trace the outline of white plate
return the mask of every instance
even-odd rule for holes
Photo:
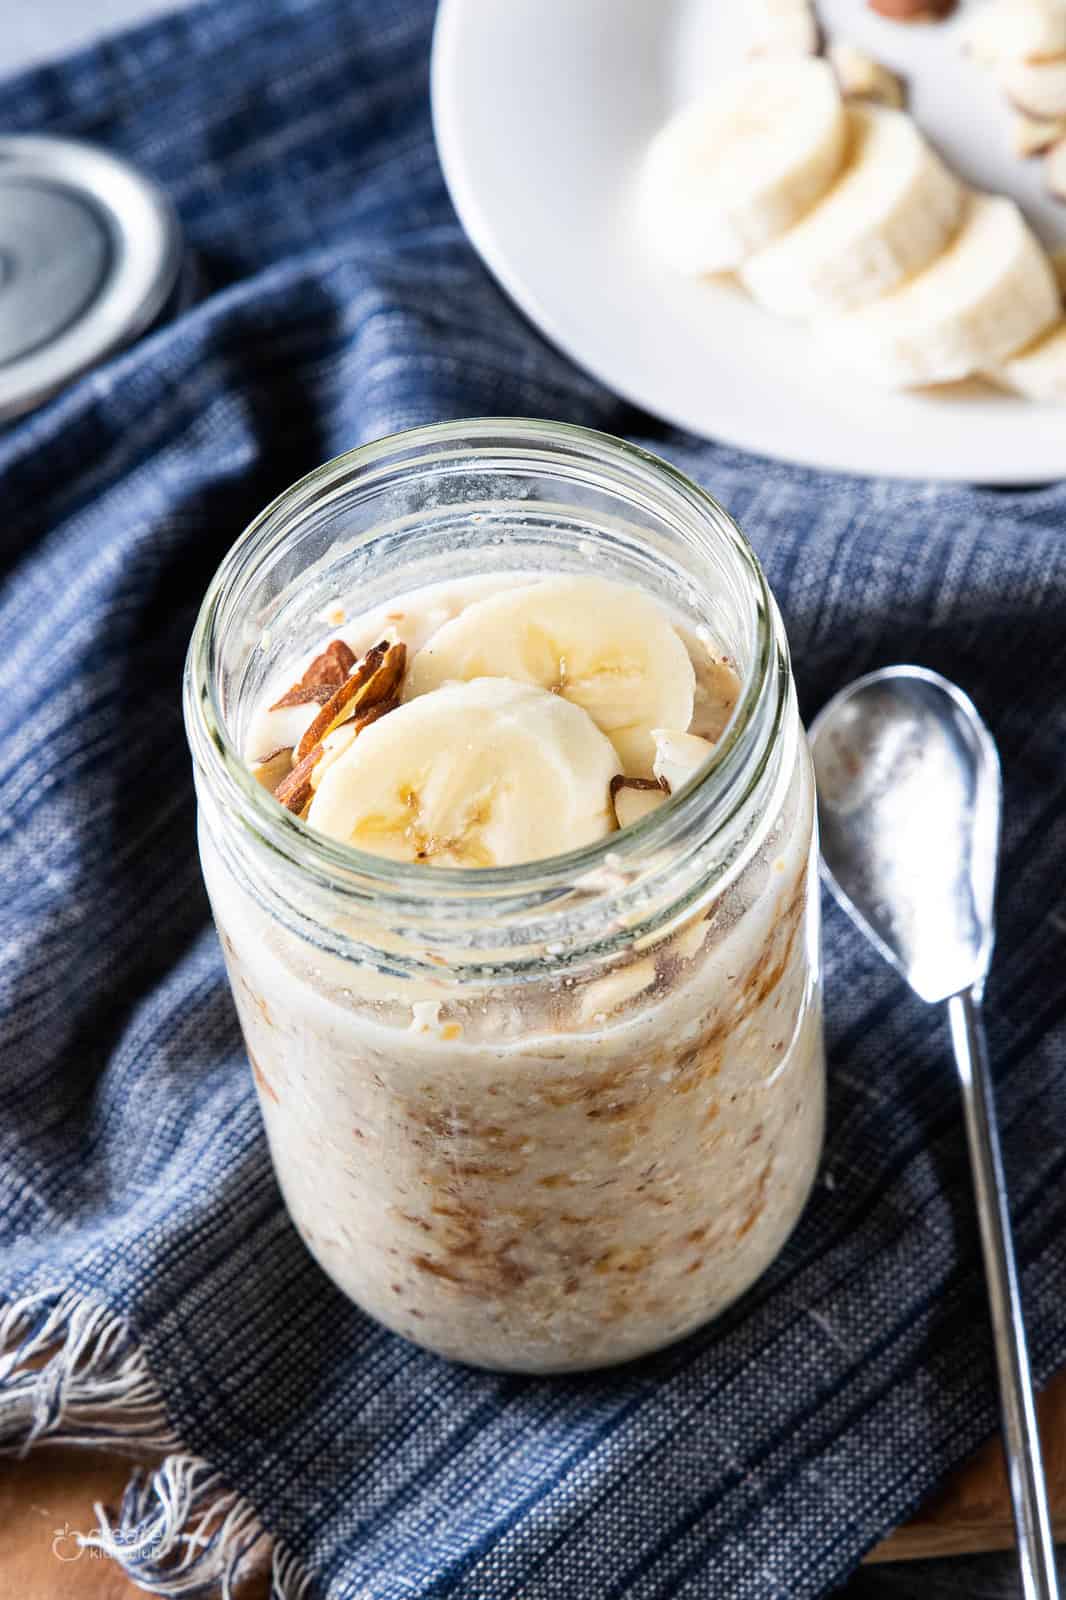
[[[743,58],[745,0],[440,0],[431,80],[436,135],[449,190],[473,244],[511,296],[553,342],[617,393],[672,423],[738,446],[818,466],[871,473],[1002,483],[1050,481],[1066,471],[1066,410],[1019,400],[979,383],[908,394],[885,393],[828,364],[808,330],[765,314],[732,285],[679,279],[650,257],[633,219],[633,175],[647,140],[674,107]],[[1009,151],[1009,112],[990,75],[962,57],[957,23],[910,27],[881,20],[857,0],[828,0],[818,8],[832,37],[855,42],[909,78],[914,115],[959,171],[976,184],[1015,196],[1049,244],[1066,240],[1066,207],[1044,194],[1037,162],[1023,163]]]

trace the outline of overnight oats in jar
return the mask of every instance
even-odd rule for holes
[[[353,452],[309,475],[267,509],[231,550],[207,595],[189,653],[185,712],[196,772],[202,863],[284,1199],[308,1248],[339,1287],[386,1326],[452,1359],[513,1371],[564,1372],[626,1360],[676,1340],[724,1310],[780,1252],[808,1197],[821,1151],[824,1097],[814,785],[779,616],[752,551],[723,510],[667,464],[609,437],[552,423],[487,420],[428,427]]]

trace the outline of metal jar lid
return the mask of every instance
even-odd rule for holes
[[[181,229],[166,195],[129,165],[94,147],[65,139],[32,136],[0,138],[0,421],[31,410],[99,360],[145,331],[160,313],[175,286],[182,257]]]

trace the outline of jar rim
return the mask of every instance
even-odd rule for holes
[[[528,418],[494,417],[449,421],[396,432],[332,458],[303,476],[266,506],[234,541],[211,580],[197,617],[186,661],[183,698],[187,734],[194,758],[222,805],[260,842],[302,874],[338,892],[349,885],[382,901],[508,900],[572,889],[578,881],[660,849],[688,825],[697,811],[714,811],[705,844],[725,830],[757,784],[765,759],[752,772],[751,744],[776,671],[787,666],[787,649],[774,602],[756,554],[734,519],[709,493],[665,459],[613,435],[572,424]],[[442,868],[375,855],[320,833],[281,806],[254,775],[229,734],[218,692],[218,640],[223,611],[251,565],[255,569],[290,536],[298,519],[378,468],[408,458],[411,452],[462,445],[465,453],[477,453],[479,440],[527,453],[531,462],[548,459],[568,449],[658,492],[660,511],[669,499],[730,545],[744,574],[752,613],[754,647],[733,712],[704,767],[661,805],[630,827],[568,852],[528,863],[488,868]],[[768,731],[767,746],[779,727],[784,707],[777,703]],[[376,536],[371,528],[357,542],[367,544]]]

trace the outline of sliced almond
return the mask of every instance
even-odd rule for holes
[[[693,959],[702,948],[710,931],[708,921],[702,915],[691,923],[674,937],[673,946],[675,953],[683,960]]]
[[[308,751],[274,792],[274,797],[287,809],[298,815],[303,815],[329,766],[346,750],[354,738],[366,727],[395,709],[399,702],[397,696],[372,707],[350,721],[333,728]]]
[[[617,968],[609,974],[586,985],[581,992],[577,1010],[582,1023],[606,1021],[607,1017],[653,986],[657,980],[657,968],[653,958],[646,957]]]
[[[1066,118],[1037,118],[1019,113],[1014,118],[1012,129],[1012,142],[1015,153],[1024,158],[1045,153],[1066,136]]]
[[[1040,119],[1053,119],[1066,115],[1066,55],[1035,61],[1010,61],[1001,68],[999,75],[1000,83],[1012,105],[1029,117]]]
[[[961,35],[964,50],[984,65],[995,65],[1011,61],[1037,62],[1066,53],[1066,7],[1058,0],[992,0],[979,6],[964,21]]]
[[[686,783],[712,752],[713,746],[709,741],[700,737],[676,730],[654,729],[652,733],[656,749],[653,765],[653,771],[657,779],[664,783],[671,794]]]
[[[355,734],[362,732],[365,728],[396,709],[400,703],[398,694],[364,709],[351,723],[345,723],[339,731],[346,732],[349,726]],[[315,787],[317,787],[321,777],[320,771],[315,777]],[[330,739],[338,730],[333,730],[332,735],[327,735],[324,743],[328,743]],[[340,753],[340,746],[336,753]]]
[[[274,710],[314,702],[324,704],[344,682],[356,661],[355,655],[343,640],[335,640],[311,662],[299,682],[291,687],[270,709]]]
[[[1044,164],[1044,176],[1047,187],[1053,196],[1061,200],[1066,200],[1066,139],[1060,139],[1047,153]],[[1057,260],[1055,264],[1057,277],[1061,269]]]
[[[896,109],[902,108],[905,102],[905,92],[903,82],[897,75],[852,45],[841,43],[830,46],[828,57],[845,100],[855,100],[882,105]]]
[[[284,747],[273,752],[252,767],[253,774],[259,783],[273,793],[292,770],[293,762],[293,750],[289,747]]]
[[[326,702],[302,736],[295,753],[298,762],[333,729],[394,698],[402,680],[406,662],[406,647],[402,642],[390,643],[383,641],[369,650],[352,672]]]
[[[908,23],[929,22],[943,20],[955,10],[957,0],[868,0],[869,8],[886,19]]]
[[[669,790],[665,783],[655,780],[632,778],[619,774],[611,781],[610,794],[619,828],[626,828],[654,810],[668,798]]]
[[[301,815],[313,795],[312,772],[323,754],[323,747],[317,743],[295,766],[274,792],[275,799],[288,810],[297,815]]]
[[[325,772],[348,748],[363,726],[376,719],[373,713],[367,713],[366,717],[344,725],[334,730],[323,739],[320,745],[315,747],[319,754],[312,767],[311,776],[311,786],[312,792],[318,789]]]

